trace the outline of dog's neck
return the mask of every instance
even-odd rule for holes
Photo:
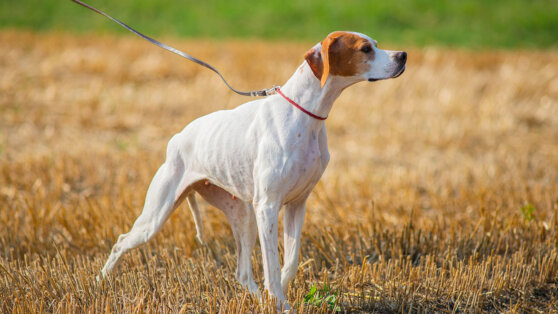
[[[347,80],[342,77],[332,76],[329,77],[323,88],[321,87],[320,82],[314,74],[305,60],[288,81],[281,87],[281,91],[288,97],[305,109],[315,115],[322,117],[328,117],[334,102],[345,88],[354,83]],[[323,121],[307,116],[310,123],[321,127]],[[293,111],[298,109],[293,106]]]

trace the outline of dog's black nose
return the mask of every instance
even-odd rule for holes
[[[395,58],[402,63],[405,63],[407,59],[407,53],[403,51],[401,52],[396,53]]]

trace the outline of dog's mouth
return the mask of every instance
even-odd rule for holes
[[[370,78],[366,79],[370,82],[373,82],[385,79],[394,78],[396,78],[402,75],[406,68],[406,64],[402,64],[398,70],[390,77],[386,78]]]
[[[406,68],[406,64],[403,64],[400,68],[391,78],[396,78],[402,75]]]

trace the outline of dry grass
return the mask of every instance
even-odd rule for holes
[[[558,311],[558,52],[472,52],[430,49],[410,50],[408,70],[401,78],[372,84],[362,83],[347,90],[338,101],[327,122],[332,160],[322,180],[309,200],[299,270],[287,298],[303,312],[326,311],[325,305],[319,308],[300,303],[312,285],[326,282],[339,294],[338,303],[343,311],[357,312],[426,311]],[[222,108],[231,108],[246,100],[227,91],[215,75],[139,40],[120,37],[77,37],[1,31],[0,44],[0,312],[124,311],[129,312],[219,312],[236,311],[273,312],[268,302],[261,307],[234,281],[235,249],[228,223],[217,209],[201,206],[210,246],[204,249],[195,246],[193,220],[184,205],[171,217],[159,235],[146,246],[126,255],[119,271],[109,281],[94,281],[117,236],[128,230],[141,209],[149,181],[164,157],[166,141],[194,118]],[[169,41],[217,65],[239,89],[257,89],[284,82],[295,69],[309,44],[242,42]],[[256,280],[263,284],[259,247],[253,256]]]

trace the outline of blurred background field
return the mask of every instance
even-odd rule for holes
[[[347,1],[342,5],[306,2],[255,4],[254,15],[231,8],[233,2],[204,2],[177,8],[179,2],[99,1],[90,2],[172,45],[212,63],[239,89],[256,89],[284,83],[302,61],[303,53],[333,29],[355,29],[379,39],[381,48],[408,50],[408,70],[398,79],[356,85],[346,90],[336,103],[326,123],[332,162],[309,200],[301,250],[301,265],[287,298],[302,313],[332,311],[328,304],[309,305],[302,302],[313,286],[329,286],[341,311],[355,312],[558,312],[558,53],[556,49],[556,1],[487,2],[481,11],[477,1],[398,2],[392,5]],[[269,303],[259,304],[235,282],[235,243],[224,215],[203,203],[201,209],[209,246],[196,246],[193,219],[184,204],[171,217],[159,235],[147,245],[126,255],[116,275],[105,282],[95,280],[117,236],[129,229],[142,207],[148,184],[164,158],[167,140],[193,119],[217,110],[235,107],[248,99],[229,92],[215,74],[121,31],[109,21],[71,2],[1,1],[0,7],[0,102],[0,311],[5,312],[267,312],[274,312]],[[274,34],[267,17],[278,11],[307,13],[321,7],[307,22],[300,18],[279,26],[285,32]],[[371,22],[356,18],[369,9],[391,21],[411,20],[408,25]],[[252,257],[257,284],[264,285],[259,245]],[[196,32],[194,27],[208,24],[214,13],[224,26]],[[258,17],[249,33],[244,22]],[[517,33],[494,32],[506,25]],[[198,17],[174,24],[189,13]],[[453,19],[441,18],[453,11]],[[333,14],[347,19],[328,19]],[[449,37],[452,27],[459,31]]]
[[[445,0],[414,0],[380,1],[352,0],[339,1],[303,0],[289,1],[273,0],[267,1],[221,0],[200,1],[190,0],[179,1],[167,0],[90,0],[88,3],[129,24],[152,35],[206,38],[248,38],[294,40],[315,40],[334,30],[357,30],[369,34],[376,34],[377,39],[382,42],[420,46],[437,45],[482,48],[490,47],[507,48],[541,48],[556,47],[558,43],[558,0],[494,0],[490,1],[474,0],[449,1]],[[40,31],[91,32],[127,32],[118,26],[67,0],[50,1],[38,0],[2,0],[0,4],[0,27],[15,27]]]

